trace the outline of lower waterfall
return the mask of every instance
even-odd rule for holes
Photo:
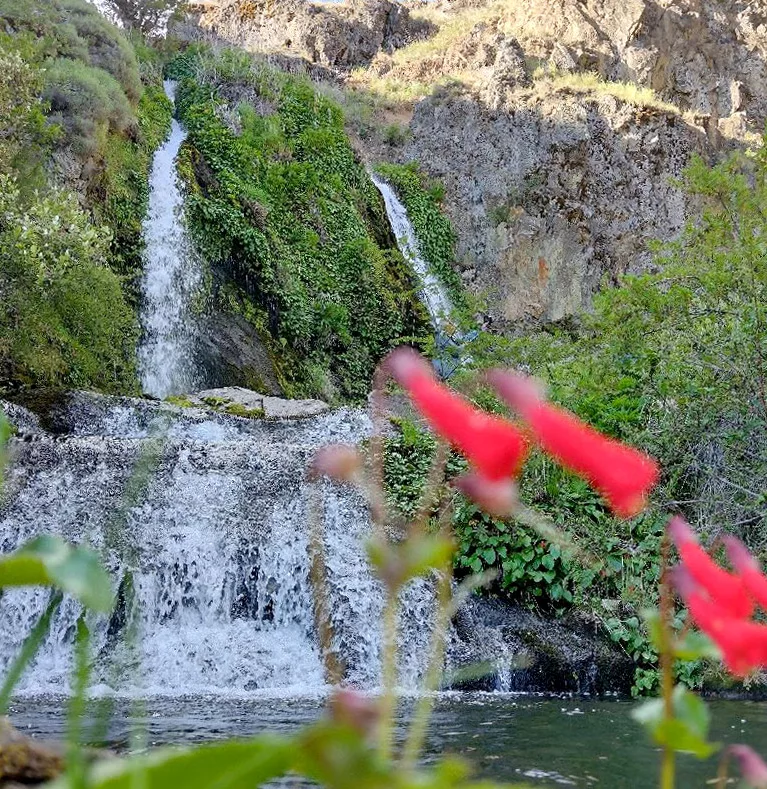
[[[363,412],[345,409],[306,419],[277,422],[243,419],[144,401],[75,394],[58,416],[57,437],[28,424],[24,440],[13,441],[13,463],[7,482],[8,504],[0,512],[0,542],[4,553],[42,532],[56,532],[75,542],[87,540],[104,554],[116,584],[130,575],[137,605],[139,662],[132,666],[121,635],[127,613],[119,604],[111,620],[98,622],[94,635],[96,660],[94,683],[114,691],[145,695],[264,692],[295,695],[322,691],[325,681],[315,636],[307,546],[310,496],[318,495],[324,513],[328,590],[337,650],[346,665],[346,681],[358,687],[375,688],[379,677],[382,591],[368,569],[363,544],[369,525],[364,504],[349,487],[305,482],[305,469],[316,448],[327,443],[360,441],[369,434],[370,424]],[[47,641],[22,684],[22,693],[67,690],[77,605],[67,600],[56,616]],[[433,594],[425,581],[412,584],[403,599],[401,685],[415,689],[426,656]],[[47,591],[22,589],[6,593],[0,601],[0,667],[7,667],[47,600]],[[151,467],[144,492],[120,515],[127,486],[136,478],[142,457]],[[159,424],[167,437],[161,445],[151,436]]]

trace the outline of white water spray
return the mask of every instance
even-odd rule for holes
[[[144,391],[158,397],[194,391],[202,383],[197,378],[194,359],[196,332],[190,306],[201,281],[201,264],[186,235],[183,211],[183,199],[176,168],[176,158],[187,133],[174,118],[169,138],[155,155],[150,180],[149,210],[144,225],[145,248],[141,319],[144,336],[139,352],[139,368]],[[165,81],[165,91],[172,102],[175,96],[175,82]]]
[[[449,298],[439,279],[431,271],[429,265],[421,255],[415,233],[404,206],[391,186],[373,172],[370,172],[371,179],[383,197],[388,217],[400,250],[411,265],[422,282],[421,297],[430,315],[433,324],[438,333],[449,332],[450,327],[449,322],[452,306]]]

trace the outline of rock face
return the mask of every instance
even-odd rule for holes
[[[457,258],[465,283],[489,299],[488,318],[497,326],[522,320],[555,321],[586,308],[600,283],[623,272],[645,270],[650,263],[647,240],[673,238],[698,207],[672,184],[696,153],[713,163],[733,146],[752,142],[749,133],[761,132],[767,115],[767,0],[748,3],[735,0],[440,0],[425,14],[440,26],[439,46],[377,56],[370,67],[378,78],[400,83],[453,79],[415,106],[409,144],[383,152],[382,157],[418,161],[425,172],[446,184],[445,206],[458,234]]]
[[[596,71],[607,79],[628,81],[653,88],[663,98],[673,102],[682,109],[713,116],[717,120],[742,111],[759,131],[767,114],[767,4],[762,0],[753,2],[705,0],[554,0],[528,0],[503,5],[505,31],[519,40],[528,56],[548,60],[570,60],[577,71]]]
[[[663,107],[638,107],[604,93],[583,94],[563,89],[510,88],[508,82],[490,82],[483,88],[484,95],[442,91],[418,104],[411,124],[412,138],[402,158],[417,160],[428,174],[445,183],[447,198],[444,205],[458,233],[458,256],[466,285],[489,296],[489,316],[495,324],[529,319],[554,322],[580,310],[590,302],[591,295],[606,275],[645,269],[649,262],[647,240],[673,237],[682,228],[692,206],[670,179],[680,176],[694,152],[710,159],[715,154],[704,130]],[[485,101],[488,91],[495,99],[496,109]]]
[[[219,38],[254,52],[286,52],[300,55],[311,62],[327,66],[346,68],[367,64],[381,51],[390,51],[425,34],[429,28],[422,23],[412,21],[407,8],[391,0],[349,0],[342,4],[329,6],[298,0],[225,0],[221,4],[203,13],[199,23],[202,28],[213,33]]]
[[[582,694],[600,694],[610,692],[629,693],[633,679],[634,665],[627,655],[619,652],[601,633],[599,627],[575,617],[559,620],[546,619],[523,608],[496,600],[473,596],[461,609],[456,616],[448,651],[448,662],[452,670],[447,683],[451,689],[490,691],[567,692]]]

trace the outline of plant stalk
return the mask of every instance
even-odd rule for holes
[[[383,633],[384,637],[382,671],[382,694],[380,704],[379,743],[379,755],[382,760],[388,761],[392,759],[394,724],[394,719],[396,708],[396,676],[397,632],[397,611],[398,597],[396,589],[389,589],[386,604],[383,615]]]
[[[667,533],[663,539],[661,547],[660,619],[661,637],[660,663],[661,671],[661,684],[664,719],[669,722],[674,719],[673,702],[674,679],[673,672],[674,665],[673,638],[671,631],[671,622],[673,611],[673,598],[668,576],[670,545]],[[663,747],[663,751],[661,771],[661,789],[674,789],[675,783],[675,749],[667,742]]]

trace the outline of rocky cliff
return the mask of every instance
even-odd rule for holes
[[[221,4],[208,8],[201,18],[199,26],[226,41],[255,52],[284,52],[298,54],[311,62],[329,66],[346,68],[368,64],[379,52],[389,52],[427,34],[432,27],[427,22],[412,20],[406,7],[390,0],[351,0],[338,6],[317,4],[303,0],[225,0]]]
[[[388,0],[359,0],[326,7],[297,0],[277,5],[266,0],[229,0],[203,15],[201,25],[226,40],[263,51],[286,51],[337,69],[366,65],[347,79],[374,106],[396,110],[386,118],[409,123],[408,135],[393,135],[388,147],[364,142],[369,158],[417,160],[426,174],[442,181],[446,188],[445,208],[458,231],[457,265],[467,286],[486,297],[488,318],[499,328],[519,320],[556,321],[587,306],[596,287],[624,272],[644,270],[650,263],[647,241],[673,238],[697,208],[674,183],[695,153],[712,162],[736,146],[752,145],[767,118],[767,1],[651,0],[439,0],[435,3],[394,4]]]
[[[418,161],[426,172],[444,183],[448,195],[444,204],[458,235],[457,256],[465,284],[488,297],[488,315],[494,323],[531,319],[548,321],[561,319],[585,307],[601,281],[626,270],[642,270],[651,262],[646,243],[655,238],[672,238],[682,227],[692,207],[674,182],[694,153],[712,158],[714,151],[703,129],[662,106],[638,106],[606,93],[580,93],[548,86],[543,91],[533,88],[516,91],[495,109],[478,93],[441,91],[417,105],[410,127],[413,138],[401,155]]]

